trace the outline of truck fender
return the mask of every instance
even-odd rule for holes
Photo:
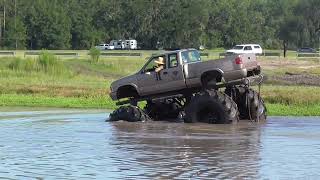
[[[206,71],[201,74],[201,83],[204,85],[210,81],[214,80],[216,82],[221,82],[223,77],[223,71],[220,69],[216,69],[212,70]]]
[[[130,83],[132,84],[128,84],[120,86],[117,90],[117,98],[119,99],[129,97],[135,97],[139,96],[139,92],[137,86],[137,85]]]

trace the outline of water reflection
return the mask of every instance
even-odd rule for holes
[[[15,179],[119,179],[223,179],[283,179],[300,178],[317,179],[320,174],[320,118],[285,118],[273,117],[265,124],[252,124],[246,121],[236,125],[221,125],[191,124],[160,122],[144,123],[112,122],[104,122],[107,114],[99,111],[57,110],[53,111],[47,110],[27,113],[17,112],[0,113],[0,164],[0,178]]]
[[[219,125],[209,126],[206,124],[188,125],[190,124],[158,123],[142,123],[133,125],[125,122],[112,123],[115,130],[113,132],[114,142],[118,145],[121,152],[127,152],[135,154],[134,159],[139,162],[138,167],[145,170],[144,174],[151,178],[155,177],[172,178],[197,178],[201,179],[205,178],[244,178],[250,177],[254,178],[258,177],[260,140],[260,127],[247,122],[236,126],[224,125]]]

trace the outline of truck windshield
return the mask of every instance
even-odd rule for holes
[[[234,46],[233,49],[238,49],[239,50],[243,49],[244,46]]]
[[[201,59],[200,55],[198,51],[185,51],[181,53],[183,62],[186,63],[201,61]]]

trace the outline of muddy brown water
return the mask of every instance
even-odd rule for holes
[[[146,123],[104,122],[108,115],[105,111],[81,110],[26,110],[10,109],[0,111],[0,179],[318,179],[320,175],[320,117],[270,117],[267,123],[253,124],[245,120],[237,125],[223,125],[191,124],[160,122]]]

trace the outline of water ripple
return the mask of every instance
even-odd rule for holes
[[[45,111],[0,112],[0,136],[0,179],[285,179],[298,178],[317,179],[320,174],[320,118],[289,117],[291,118],[271,117],[267,124],[253,124],[245,121],[235,125],[220,125],[192,124],[157,122],[148,123],[104,122],[108,114],[95,111],[67,110]]]

